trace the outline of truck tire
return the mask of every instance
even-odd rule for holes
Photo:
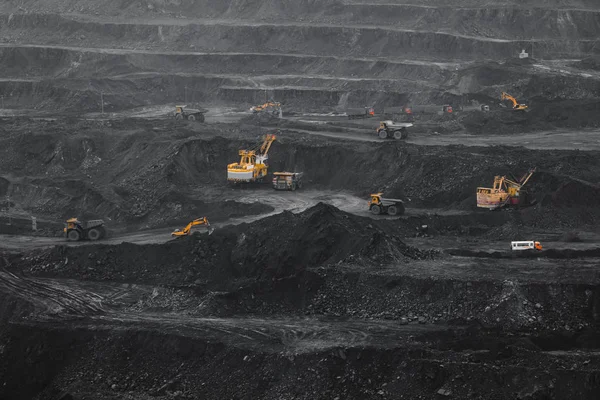
[[[190,115],[186,118],[190,121],[195,121],[196,119],[195,115]]]
[[[95,227],[93,228],[91,228],[87,233],[87,235],[88,239],[93,241],[97,240],[101,238],[102,234],[99,228]]]
[[[105,238],[107,235],[107,231],[105,227],[104,226],[101,226],[97,228],[99,229],[101,234],[100,239]]]
[[[384,139],[386,139],[388,136],[388,134],[386,130],[384,129],[382,129],[378,131],[378,134],[379,138]]]
[[[80,232],[75,229],[72,229],[67,232],[67,239],[70,241],[74,241],[72,242],[78,241],[81,239],[81,235]]]
[[[399,140],[403,138],[403,135],[401,130],[397,130],[393,132],[394,139]]]
[[[396,211],[397,210],[395,215],[403,215],[405,212],[405,207],[403,203],[396,203],[394,206],[396,207]]]
[[[377,205],[372,205],[370,209],[370,210],[372,214],[377,215],[381,214],[381,207]]]
[[[389,215],[393,216],[397,215],[398,210],[396,206],[394,205],[392,205],[388,207],[387,211]]]
[[[179,113],[175,115],[175,119],[178,120],[182,120],[184,118],[182,114],[180,113]]]

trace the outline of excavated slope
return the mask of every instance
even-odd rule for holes
[[[548,90],[539,91],[537,82],[528,83],[536,75],[565,75],[564,87],[584,88],[578,96],[595,98],[597,91],[584,91],[588,85],[597,86],[598,74],[589,74],[586,70],[564,73],[564,64],[556,68],[547,60],[574,59],[597,54],[597,39],[600,29],[600,10],[596,4],[579,2],[507,2],[488,4],[461,2],[451,7],[444,4],[396,4],[373,2],[243,0],[225,3],[211,0],[198,2],[58,1],[5,1],[0,7],[0,39],[4,46],[0,59],[7,72],[1,84],[9,108],[26,107],[61,109],[98,109],[100,92],[104,93],[108,110],[181,101],[223,102],[247,105],[263,100],[266,91],[291,107],[315,110],[335,107],[362,106],[365,102],[390,106],[456,101],[451,96],[477,94],[484,95],[488,101],[497,98],[499,89],[523,98],[539,97],[548,100],[562,95],[549,81]],[[452,74],[466,63],[476,60],[502,61],[515,56],[522,48],[533,52],[534,57],[545,60],[543,67],[529,73],[516,69],[497,79],[479,80],[477,69],[464,72],[459,82]]]

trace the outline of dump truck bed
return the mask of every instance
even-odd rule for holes
[[[398,129],[412,127],[413,125],[412,123],[396,122],[389,120],[385,121],[383,121],[387,126],[389,128],[400,128]]]
[[[102,220],[91,220],[87,221],[81,221],[82,227],[85,229],[89,229],[95,227],[100,226],[104,224],[104,221]]]
[[[388,198],[384,198],[380,197],[381,203],[385,206],[387,206],[399,203],[403,203],[403,200],[397,199]]]

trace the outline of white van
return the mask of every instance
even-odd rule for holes
[[[513,251],[518,250],[532,250],[534,249],[540,251],[542,250],[542,246],[540,242],[534,241],[512,241],[511,244],[511,248]]]

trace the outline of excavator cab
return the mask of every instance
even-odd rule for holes
[[[512,110],[519,111],[524,111],[528,109],[528,106],[527,106],[523,104],[518,104],[512,108],[514,109]]]

